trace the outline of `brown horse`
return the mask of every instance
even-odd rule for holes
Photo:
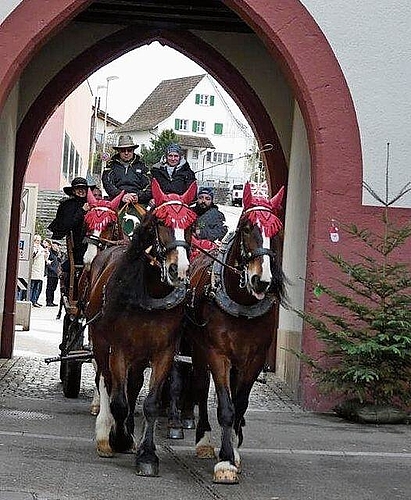
[[[214,470],[214,481],[222,483],[237,483],[240,466],[240,455],[233,445],[233,429],[240,447],[243,440],[242,428],[251,390],[265,363],[268,350],[272,341],[276,304],[284,302],[285,279],[281,269],[279,255],[274,250],[276,237],[282,226],[277,216],[283,194],[282,188],[276,196],[269,200],[252,196],[250,186],[247,182],[244,191],[244,208],[235,232],[227,237],[215,259],[202,255],[195,259],[191,273],[191,297],[187,302],[192,305],[187,315],[193,319],[186,333],[192,344],[197,401],[199,405],[199,419],[196,432],[196,454],[201,457],[215,456],[210,440],[210,427],[207,410],[209,383],[208,368],[212,374],[218,400],[218,420],[222,430],[221,446],[217,463]]]
[[[96,441],[98,455],[105,457],[112,456],[115,451],[123,452],[134,448],[134,412],[136,400],[143,383],[143,372],[147,367],[151,367],[150,389],[143,405],[145,423],[142,438],[137,447],[136,456],[137,474],[150,476],[158,474],[158,458],[155,453],[154,436],[154,426],[158,415],[161,390],[171,366],[177,345],[188,279],[188,253],[191,234],[190,227],[197,215],[187,206],[197,194],[195,182],[183,195],[170,194],[165,196],[155,179],[151,185],[156,208],[148,212],[134,232],[130,245],[126,248],[114,247],[100,253],[93,261],[90,273],[91,292],[89,305],[86,310],[95,358],[98,367],[96,379],[101,401],[99,413],[96,420]]]

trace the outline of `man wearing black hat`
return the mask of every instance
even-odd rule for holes
[[[75,264],[83,264],[83,256],[87,248],[87,244],[83,244],[83,240],[85,235],[84,220],[84,215],[91,208],[87,202],[87,192],[88,188],[94,189],[95,185],[88,185],[87,180],[81,177],[75,177],[69,186],[63,188],[64,192],[70,197],[61,201],[57,211],[55,218],[47,228],[52,232],[52,240],[58,240],[62,239],[72,231],[73,237],[73,251]]]
[[[213,203],[213,190],[208,187],[203,187],[199,189],[196,203],[194,210],[198,217],[195,223],[194,229],[194,233],[197,238],[212,241],[221,241],[229,229],[225,226],[225,217],[223,213],[218,210],[218,206]]]
[[[138,145],[134,143],[132,137],[128,135],[119,135],[117,146],[112,147],[117,151],[108,163],[102,175],[102,183],[110,199],[114,199],[123,189],[125,192],[121,202],[146,205],[151,198],[150,179],[147,167],[141,160],[139,155],[134,152]]]

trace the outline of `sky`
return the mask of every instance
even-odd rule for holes
[[[106,90],[103,88],[97,89],[98,86],[106,86],[106,77],[115,76],[119,78],[109,82],[107,105],[109,116],[121,122],[125,122],[156,87],[163,80],[207,73],[203,68],[182,54],[167,46],[163,46],[157,41],[129,52],[95,72],[88,80],[94,96],[98,95],[101,99],[100,107],[104,112],[105,108]],[[221,89],[236,116],[246,122],[239,109],[228,95]]]

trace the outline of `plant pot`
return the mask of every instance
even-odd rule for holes
[[[363,403],[357,400],[347,400],[336,407],[334,410],[339,416],[347,420],[361,423],[380,424],[401,424],[406,422],[408,418],[407,412],[390,405],[378,405],[370,403]]]

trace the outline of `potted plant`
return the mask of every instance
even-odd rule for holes
[[[409,262],[398,262],[394,257],[396,250],[403,246],[411,236],[411,224],[396,227],[389,222],[389,206],[411,189],[408,183],[398,196],[389,202],[381,200],[371,188],[365,184],[366,189],[384,206],[382,210],[382,233],[377,234],[367,229],[360,229],[354,224],[340,226],[345,233],[358,240],[360,251],[348,259],[338,254],[326,253],[326,257],[339,271],[331,285],[321,283],[314,286],[313,291],[318,301],[336,305],[338,313],[327,312],[323,304],[318,309],[320,313],[296,312],[313,327],[324,346],[321,359],[315,359],[302,353],[296,354],[310,366],[322,392],[332,393],[343,401],[335,409],[340,416],[364,422],[403,422],[407,416],[406,410],[411,405],[411,278]],[[364,245],[368,251],[361,251]]]

